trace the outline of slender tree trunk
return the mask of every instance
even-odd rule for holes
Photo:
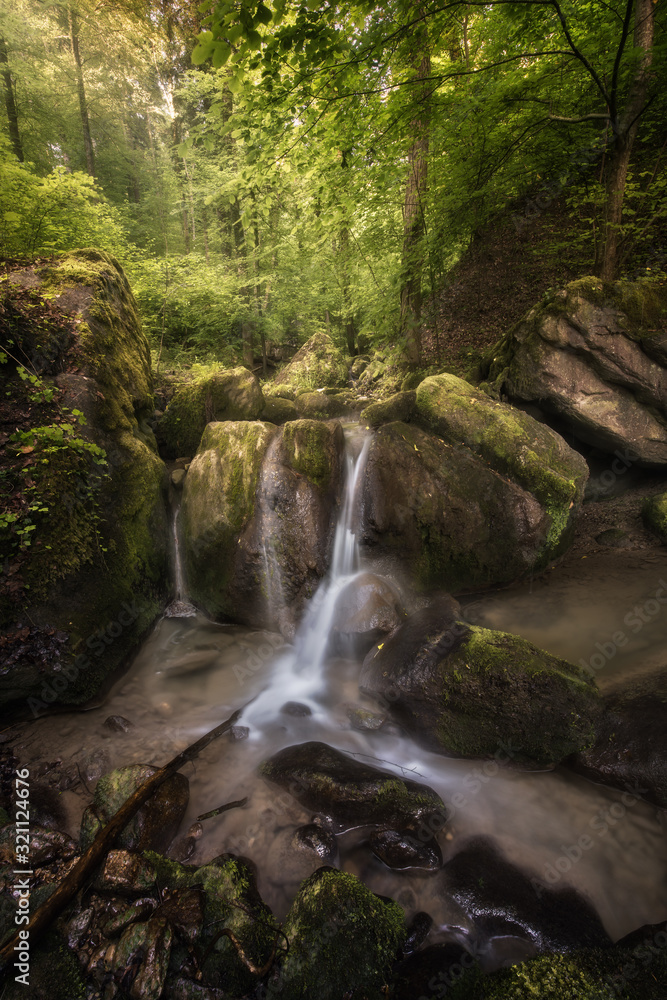
[[[349,258],[349,230],[347,225],[343,225],[340,231],[340,250],[342,261],[342,269],[341,273],[343,306],[343,324],[348,352],[351,357],[356,356],[356,327],[350,297],[350,286],[348,266]]]
[[[654,13],[653,0],[636,0],[635,13],[634,46],[642,52],[623,113],[616,122],[612,122],[614,133],[613,147],[608,162],[606,185],[605,225],[601,258],[600,275],[603,280],[612,281],[616,276],[620,262],[621,230],[624,197],[633,144],[636,136],[640,117],[645,107],[650,83],[654,29]]]
[[[261,298],[259,261],[260,241],[259,228],[256,220],[253,225],[255,246],[254,249],[253,266],[255,282],[254,283],[255,307],[257,316],[262,356],[262,368],[264,376],[268,373],[266,343],[263,319],[263,311]]]
[[[248,272],[246,247],[239,203],[237,198],[230,207],[230,212],[237,259],[237,269],[239,276],[244,283],[240,290],[240,294],[246,303],[246,315],[241,324],[243,356],[243,364],[251,370],[254,364],[253,325],[248,316],[251,307],[250,302],[250,289],[248,285]]]
[[[70,8],[68,12],[69,16],[70,39],[72,53],[75,64],[78,96],[85,152],[87,171],[91,177],[95,177],[95,170],[94,149],[91,134],[83,74],[82,64],[79,47],[79,32],[78,17],[75,11]]]
[[[20,136],[18,120],[18,113],[15,100],[14,85],[8,62],[8,52],[5,39],[0,37],[0,71],[3,77],[5,94],[5,103],[7,114],[9,135],[14,153],[20,162],[24,162],[24,156]]]
[[[427,184],[429,142],[428,85],[423,82],[430,76],[431,65],[426,26],[415,28],[415,50],[413,62],[415,74],[418,111],[412,123],[413,143],[409,153],[409,167],[403,209],[403,225],[402,278],[400,303],[401,331],[405,339],[407,360],[413,364],[419,364],[421,357],[421,308],[422,304],[421,279],[424,260],[424,246],[425,224],[423,202]]]

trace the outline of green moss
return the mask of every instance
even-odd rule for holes
[[[274,381],[275,390],[286,386],[303,392],[326,386],[346,386],[348,377],[348,361],[343,353],[335,344],[329,335],[322,332],[315,335],[309,339],[286,366],[279,372]]]
[[[667,544],[667,493],[645,499],[642,508],[642,519],[646,527],[660,539],[665,544]]]
[[[376,427],[394,421],[409,421],[415,411],[416,395],[414,391],[403,391],[384,400],[373,403],[363,409],[360,415],[361,420],[371,427]]]
[[[391,968],[397,952],[404,940],[406,931],[403,911],[396,903],[383,901],[372,893],[354,876],[337,870],[324,868],[318,871],[303,883],[285,921],[284,930],[290,943],[290,949],[276,981],[270,981],[268,995],[290,1000],[301,1000],[305,997],[316,997],[320,1000],[339,1000],[343,995],[352,1000],[382,1000],[391,976]]]
[[[169,457],[192,456],[198,448],[204,429],[209,422],[240,420],[256,420],[264,407],[264,398],[258,381],[252,373],[243,367],[230,370],[222,369],[193,382],[176,392],[160,422],[158,432],[165,454]]]
[[[322,490],[331,488],[337,465],[337,454],[340,444],[330,427],[318,421],[305,419],[286,423],[283,430],[283,448],[288,464],[298,472],[306,477]]]

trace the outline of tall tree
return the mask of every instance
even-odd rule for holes
[[[95,177],[95,159],[94,148],[91,133],[82,62],[79,44],[79,23],[78,14],[73,8],[68,7],[68,18],[71,50],[74,61],[77,85],[77,91],[83,138],[86,161],[87,171],[90,176]]]
[[[19,128],[19,123],[14,91],[14,83],[10,69],[6,40],[0,36],[0,66],[3,79],[5,95],[5,105],[7,114],[9,134],[12,148],[18,160],[23,163],[24,157]]]

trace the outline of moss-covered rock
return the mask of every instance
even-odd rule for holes
[[[205,896],[203,928],[198,940],[198,953],[206,957],[201,968],[203,984],[214,988],[223,987],[226,995],[233,997],[244,995],[257,985],[257,980],[243,963],[229,937],[219,932],[227,930],[233,934],[249,960],[259,967],[265,964],[271,953],[275,937],[272,913],[262,901],[256,887],[254,873],[246,861],[225,853],[200,868],[178,864],[152,852],[146,852],[146,857],[157,872],[159,885],[170,890],[199,888]],[[185,948],[181,946],[172,954],[172,963],[177,969],[187,956]]]
[[[438,605],[416,613],[390,637],[366,656],[360,678],[360,690],[384,702],[395,716],[418,739],[439,752],[458,757],[492,757],[502,748],[510,762],[541,768],[554,766],[571,753],[591,746],[595,739],[595,724],[601,708],[595,686],[581,668],[549,654],[516,635],[476,627],[444,617]]]
[[[667,285],[643,282],[606,282],[587,276],[545,296],[492,350],[481,366],[480,375],[514,400],[536,403],[548,414],[558,418],[580,440],[612,453],[620,449],[640,465],[659,466],[667,465]]]
[[[370,427],[375,427],[394,421],[409,422],[415,411],[416,395],[414,391],[403,391],[384,400],[370,404],[361,411],[360,418]]]
[[[320,391],[301,393],[295,397],[294,404],[298,414],[301,418],[320,419],[328,419],[345,415],[351,411],[346,399]]]
[[[194,455],[198,447],[205,427],[209,422],[256,420],[264,408],[265,402],[259,382],[255,375],[244,367],[229,370],[221,370],[194,382],[176,392],[158,426],[158,435],[163,453],[169,458]]]
[[[398,561],[423,586],[435,586],[454,591],[478,585],[514,580],[548,561],[553,550],[548,543],[553,520],[531,493],[489,468],[483,460],[466,449],[452,446],[412,424],[396,422],[381,426],[374,435],[361,487],[364,516],[360,540],[370,554]]]
[[[302,1000],[306,997],[321,1000],[379,1000],[386,995],[393,962],[406,934],[403,911],[397,904],[382,900],[369,891],[355,876],[329,868],[321,868],[304,882],[287,916],[283,929],[290,943],[290,949],[277,976],[269,982],[268,996],[289,1000]]]
[[[273,423],[279,425],[298,418],[297,408],[291,400],[277,395],[266,398],[264,408],[260,416],[262,421]]]
[[[667,544],[667,493],[651,497],[646,500],[642,507],[642,519],[646,527],[654,534],[665,544]]]
[[[71,325],[70,339],[56,338],[52,346],[40,342],[43,387],[57,390],[54,428],[62,427],[68,409],[82,411],[86,424],[70,419],[73,430],[63,435],[54,451],[48,427],[35,432],[34,455],[45,457],[44,475],[37,475],[35,500],[49,512],[37,520],[30,549],[19,554],[25,591],[7,588],[0,602],[0,625],[9,636],[23,635],[22,645],[14,643],[0,675],[0,701],[26,703],[37,714],[55,702],[77,703],[91,696],[108,673],[117,667],[160,611],[167,593],[168,533],[165,506],[166,476],[148,420],[153,411],[153,390],[148,343],[141,330],[134,299],[121,267],[108,253],[84,249],[8,275],[10,285],[33,288],[51,301]],[[35,656],[35,644],[24,629],[63,637],[55,653]],[[101,454],[107,464],[94,464]]]
[[[117,839],[117,845],[127,850],[151,850],[166,851],[177,832],[186,810],[189,798],[189,782],[184,775],[177,773],[166,780],[139,810]],[[150,765],[132,764],[112,771],[101,777],[96,786],[93,802],[83,813],[80,841],[84,851],[88,848],[99,831],[143,782],[153,775],[158,769]]]
[[[423,380],[416,391],[416,404],[419,416],[424,425],[452,445],[462,444],[478,455],[496,471],[508,477],[535,496],[551,520],[544,553],[545,558],[551,558],[568,538],[574,518],[582,502],[589,470],[582,456],[568,446],[560,435],[520,410],[492,399],[482,391],[451,374],[441,374]]]
[[[288,386],[302,392],[328,386],[347,386],[349,361],[327,333],[322,332],[314,335],[304,344],[287,365],[279,372],[274,381],[275,388]]]

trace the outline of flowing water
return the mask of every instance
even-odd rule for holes
[[[201,863],[224,851],[243,854],[258,865],[260,892],[279,918],[284,915],[300,881],[319,865],[289,848],[293,832],[312,815],[257,775],[257,764],[284,746],[318,739],[355,755],[357,759],[430,784],[444,800],[452,817],[438,836],[445,861],[458,851],[468,836],[483,834],[491,836],[509,859],[533,876],[563,886],[571,884],[591,900],[614,940],[642,925],[667,917],[667,858],[665,813],[618,791],[588,782],[562,769],[542,773],[511,770],[493,761],[456,761],[422,750],[389,722],[376,732],[362,733],[352,728],[349,712],[355,707],[377,708],[358,692],[359,661],[327,655],[327,642],[337,594],[361,567],[355,537],[357,487],[369,445],[356,439],[349,450],[345,493],[335,537],[331,571],[312,600],[293,646],[288,646],[277,633],[217,624],[190,610],[189,617],[163,617],[138,652],[131,667],[97,708],[36,720],[16,750],[22,761],[76,761],[88,785],[109,768],[137,762],[161,764],[244,705],[235,731],[213,744],[183,772],[190,778],[191,798],[184,826],[199,834],[191,863]],[[667,575],[667,559],[659,551],[593,588],[570,574],[516,590],[468,599],[469,618],[492,627],[519,632],[553,653],[588,662],[598,652],[605,660],[597,675],[600,685],[658,662],[665,648],[666,629],[662,605],[655,615],[655,592]],[[438,873],[392,872],[374,858],[367,844],[368,830],[358,829],[339,837],[341,868],[357,873],[374,891],[395,897],[409,915],[425,909],[436,921],[431,941],[473,933],[468,917],[440,890]],[[71,833],[76,835],[82,810],[90,798],[82,784],[62,794]],[[223,804],[246,797],[248,804],[197,823],[197,817]],[[112,732],[103,725],[106,717],[125,716],[133,725],[127,732]],[[574,861],[576,843],[586,833],[594,845]],[[311,712],[296,716],[282,707],[296,700]],[[595,566],[587,563],[588,579],[595,578]],[[272,599],[279,604],[281,589],[276,585]],[[618,642],[620,629],[627,633],[627,643]]]

